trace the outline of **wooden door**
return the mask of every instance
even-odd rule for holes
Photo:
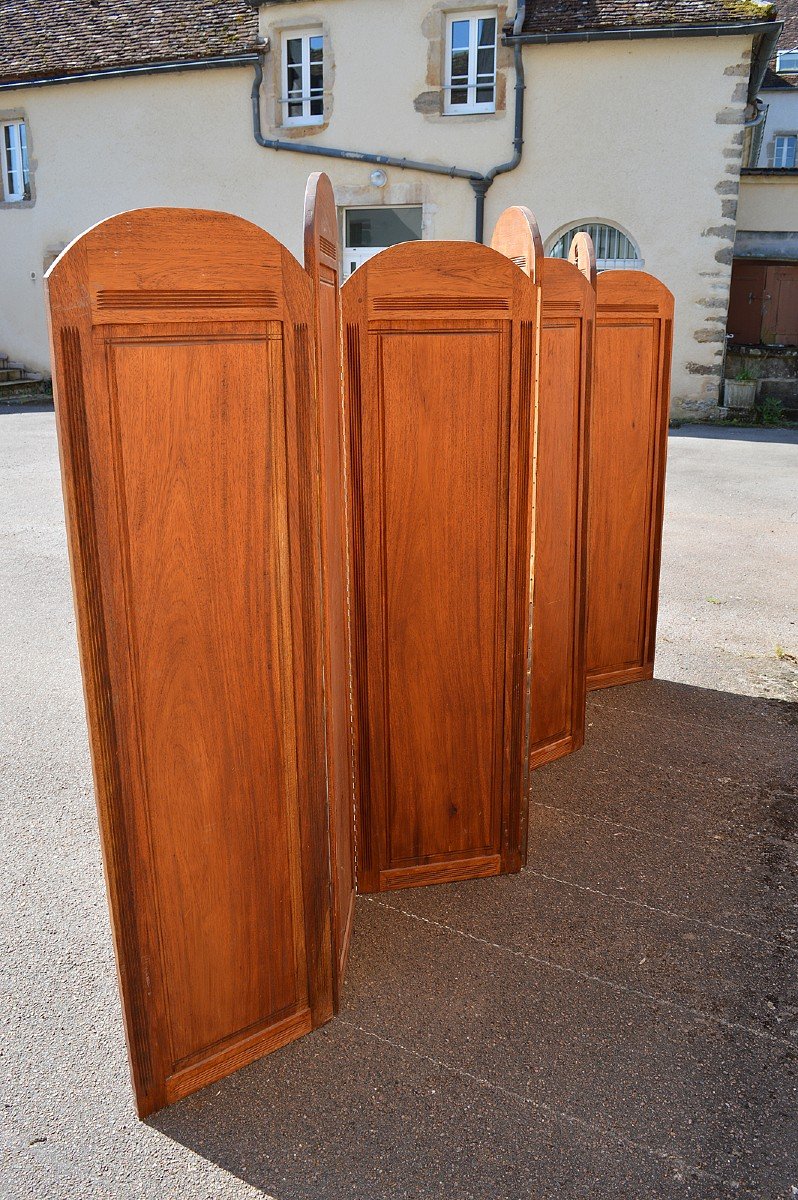
[[[670,392],[673,297],[659,281],[642,271],[606,271],[598,275],[594,387],[591,407],[589,497],[587,664],[589,690],[653,677]]]
[[[313,173],[308,180],[305,198],[304,248],[306,268],[313,282],[316,329],[316,375],[319,401],[321,488],[321,545],[323,589],[323,625],[325,641],[325,704],[330,822],[335,1005],[337,1010],[350,942],[355,899],[354,838],[355,779],[353,770],[349,681],[350,657],[347,604],[348,566],[345,483],[346,465],[341,383],[338,226],[333,188],[327,174]]]
[[[762,328],[762,340],[764,344],[794,346],[798,345],[798,265],[793,264],[768,265],[766,270]]]
[[[102,844],[132,1072],[139,1113],[144,1116],[295,1038],[332,1015],[332,971],[319,597],[319,518],[312,289],[304,270],[271,236],[237,217],[190,210],[149,209],[124,214],[97,225],[71,245],[47,273],[56,409],[80,648]]]
[[[502,256],[478,244],[416,242],[388,249],[362,266],[342,287],[345,369],[351,444],[354,666],[359,765],[358,886],[363,892],[518,871],[525,852],[525,735],[537,308],[536,288]]]
[[[515,261],[540,287],[540,340],[534,543],[534,601],[530,759],[533,768],[577,750],[584,742],[587,506],[587,446],[595,304],[595,258],[588,235],[578,235],[581,255],[587,261],[586,274],[565,260],[543,259],[541,239],[531,210],[517,207],[505,210],[496,224],[492,246]]]
[[[738,259],[733,261],[731,278],[727,332],[733,336],[733,345],[759,345],[762,340],[762,324],[766,266],[762,264]]]

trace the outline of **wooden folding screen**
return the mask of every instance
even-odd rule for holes
[[[589,558],[588,681],[591,687],[647,677],[653,668],[673,305],[667,289],[642,272],[608,272],[597,281],[589,238],[575,239],[572,263],[542,259],[539,235],[529,210],[509,209],[498,224],[492,249],[470,243],[411,243],[382,252],[339,289],[338,231],[332,186],[325,175],[310,178],[305,203],[305,271],[275,239],[238,217],[190,210],[142,209],[101,223],[74,242],[47,273],[57,421],[80,647],[102,844],[134,1087],[142,1116],[211,1082],[326,1021],[339,1003],[357,891],[375,891],[517,871],[525,858],[528,769],[578,748],[584,735],[586,544]],[[586,539],[587,445],[594,315],[597,357],[590,427],[590,535]]]
[[[264,231],[231,215],[152,208],[111,218],[76,240],[52,267],[48,278],[57,419],[80,646],[102,842],[134,1087],[142,1116],[228,1073],[330,1018],[333,1002],[319,571],[318,427],[313,383],[314,333],[311,281],[291,255]]]
[[[530,762],[532,768],[559,758],[579,748],[584,741],[587,506],[587,451],[595,303],[589,268],[592,247],[588,238],[579,241],[583,262],[587,262],[587,276],[567,261],[544,258],[536,220],[530,210],[521,206],[505,209],[495,228],[491,245],[518,264],[540,288],[540,352],[534,555],[534,597]]]
[[[333,981],[336,1010],[350,942],[355,896],[354,845],[354,807],[355,787],[350,708],[350,654],[347,603],[348,551],[345,485],[345,435],[341,395],[340,326],[339,293],[340,269],[336,204],[331,183],[325,173],[313,173],[308,180],[305,198],[304,248],[306,268],[313,283],[316,326],[316,376],[320,419],[321,509],[321,550],[323,569],[323,623],[325,646],[325,713],[327,737],[328,791],[331,850],[332,913],[335,965]]]
[[[354,658],[360,811],[358,834],[358,888],[365,892],[519,870],[525,851],[525,725],[537,315],[537,289],[502,256],[478,244],[414,242],[385,251],[361,267],[342,287],[347,401],[350,426]]]
[[[669,408],[673,297],[657,279],[641,271],[606,271],[598,276],[594,390],[591,413],[589,506],[587,680],[591,689],[653,677]]]

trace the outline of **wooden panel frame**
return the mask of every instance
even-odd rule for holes
[[[528,656],[538,314],[537,290],[498,253],[478,244],[414,242],[387,249],[362,266],[341,288],[345,354],[344,368],[350,443],[353,682],[359,782],[358,839],[358,891],[371,892],[518,871],[526,857]],[[463,633],[483,614],[476,593],[485,599],[484,628],[496,627],[496,639]],[[459,367],[467,360],[478,384],[465,381]],[[458,571],[469,580],[464,593],[451,581]],[[415,762],[423,762],[427,782],[414,775]],[[491,372],[491,354],[501,365]]]
[[[321,544],[325,654],[325,705],[332,898],[335,1008],[337,1012],[351,939],[356,887],[355,862],[355,824],[356,780],[354,772],[352,714],[350,687],[351,654],[348,607],[349,577],[346,443],[341,379],[340,264],[336,205],[331,180],[319,171],[310,175],[305,192],[304,221],[304,262],[313,285],[316,332],[316,375],[319,404],[319,457],[321,472]]]
[[[590,452],[590,517],[588,547],[588,601],[587,684],[589,690],[652,678],[654,667],[669,413],[674,301],[671,292],[655,277],[638,270],[614,270],[598,275],[595,369]]]
[[[235,216],[192,210],[144,209],[103,221],[71,244],[47,273],[57,423],[70,555],[99,823],[131,1071],[138,1111],[143,1117],[293,1039],[332,1016],[333,998],[319,589],[318,425],[313,377],[314,338],[311,282],[296,260],[268,234]]]
[[[543,246],[535,217],[527,207],[513,206],[500,214],[491,244],[528,274],[541,292],[534,551],[534,619],[532,623],[530,767],[534,768],[572,753],[583,745],[585,725],[585,655],[587,588],[588,446],[595,308],[595,256],[590,238],[580,233],[572,248],[573,262],[543,258]]]
[[[597,283],[597,264],[594,244],[591,237],[585,231],[579,231],[573,236],[567,260],[578,268],[594,291]]]

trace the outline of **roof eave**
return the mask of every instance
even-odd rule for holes
[[[505,34],[503,40],[505,44],[548,44],[568,42],[677,38],[759,35],[774,31],[777,38],[783,23],[775,20],[768,21],[712,23],[704,24],[675,24],[659,26],[633,26],[545,33],[533,33]]]
[[[229,55],[214,56],[198,59],[187,59],[152,62],[55,75],[46,75],[0,80],[0,91],[12,91],[27,88],[106,80],[116,78],[142,76],[157,74],[242,66],[255,62],[258,58],[257,53],[253,51]]]

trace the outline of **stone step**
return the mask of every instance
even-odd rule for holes
[[[0,380],[0,402],[7,401],[18,396],[39,395],[48,391],[43,376],[32,372],[27,374],[24,379]]]

